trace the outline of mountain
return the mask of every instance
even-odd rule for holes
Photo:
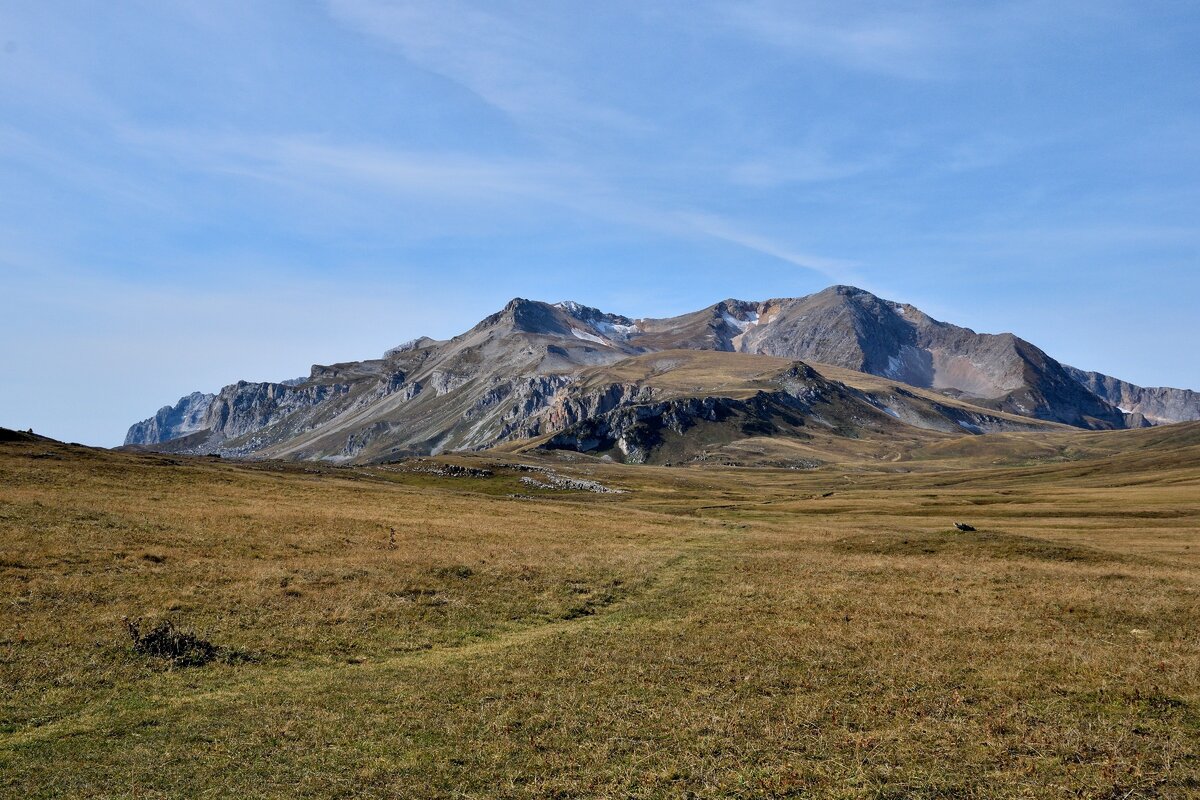
[[[1123,413],[1076,381],[1065,367],[1028,342],[1011,334],[989,335],[935,320],[912,306],[884,300],[855,287],[836,286],[807,297],[750,303],[730,299],[693,314],[669,320],[646,321],[646,336],[654,345],[724,350],[777,356],[835,365],[965,397],[994,409],[1085,428],[1122,428],[1129,424]],[[699,329],[707,330],[707,336],[697,336]]]
[[[314,367],[304,382],[232,384],[210,398],[190,396],[130,429],[125,443],[186,452],[218,452],[225,455],[290,458],[371,459],[482,448],[510,438],[578,369],[627,357],[640,350],[605,338],[609,332],[616,338],[630,321],[581,307],[574,309],[518,299],[463,334],[445,342],[424,338],[393,349],[381,359]]]
[[[1104,374],[1067,367],[1068,373],[1090,392],[1130,415],[1139,415],[1152,424],[1158,424],[1200,420],[1200,393],[1190,390],[1161,387],[1141,387]]]
[[[635,320],[572,302],[552,304],[518,298],[465,333],[443,342],[424,337],[391,349],[380,359],[313,367],[308,377],[279,383],[237,382],[214,394],[194,393],[130,428],[125,444],[169,451],[272,458],[377,461],[530,440],[543,447],[588,450],[628,460],[700,460],[739,450],[738,441],[777,439],[833,446],[838,441],[957,436],[1001,430],[1051,429],[1063,425],[1091,429],[1136,427],[1196,413],[1191,391],[1145,389],[1070,369],[1013,334],[982,334],[933,319],[911,306],[885,300],[854,287],[836,286],[806,297],[749,302],[730,299],[676,318]],[[1141,391],[1141,405],[1120,401]]]

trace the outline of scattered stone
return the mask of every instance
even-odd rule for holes
[[[480,478],[489,478],[494,476],[494,472],[488,469],[468,467],[452,464],[430,464],[417,463],[404,466],[400,471],[433,475],[441,477],[459,478],[463,477]]]
[[[548,473],[544,482],[531,477],[523,477],[519,479],[521,483],[538,489],[562,491],[586,491],[601,494],[625,494],[624,490],[610,488],[596,481],[563,477],[552,473]]]

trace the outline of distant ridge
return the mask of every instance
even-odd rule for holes
[[[933,319],[911,305],[885,300],[853,286],[835,286],[805,297],[750,301],[728,299],[680,317],[636,320],[570,301],[550,303],[518,298],[448,342],[423,337],[393,348],[380,359],[313,367],[308,377],[279,383],[237,382],[214,394],[194,393],[130,428],[125,443],[181,452],[212,452],[230,456],[367,461],[459,450],[478,450],[521,439],[569,442],[565,428],[600,430],[621,420],[667,414],[659,427],[676,439],[701,428],[722,441],[755,436],[803,438],[836,415],[838,436],[909,435],[914,429],[955,436],[1049,425],[1105,430],[1200,419],[1200,394],[1187,390],[1146,388],[1063,365],[1032,344],[1011,334],[984,334]],[[697,361],[683,357],[660,360],[646,373],[620,365],[645,354],[706,350],[730,355],[704,365],[727,380],[684,386],[659,380],[674,364],[697,377]],[[823,394],[838,397],[836,413],[816,414],[783,386],[797,368],[824,384]],[[652,459],[658,445],[621,447],[616,437],[579,436],[573,447],[634,460]],[[750,387],[777,400],[736,407],[725,401]],[[599,386],[609,399],[580,399],[581,385]],[[685,418],[706,414],[739,420],[716,430],[713,419]],[[766,377],[747,380],[741,359]],[[681,445],[677,451],[702,459],[702,448]],[[574,414],[553,414],[571,402],[577,403]],[[852,371],[832,380],[828,368]],[[578,417],[590,407],[596,420]],[[905,393],[919,399],[899,403]]]

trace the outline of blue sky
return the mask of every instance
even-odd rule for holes
[[[93,444],[119,444],[128,425],[194,389],[212,391],[237,379],[276,380],[307,373],[310,364],[367,358],[416,335],[453,336],[515,296],[576,300],[632,316],[669,316],[723,299],[797,296],[837,283],[855,284],[980,331],[1015,331],[1065,362],[1149,385],[1200,386],[1200,6],[1193,2],[675,2],[393,2],[389,0],[65,2],[0,2],[0,352],[0,424]]]

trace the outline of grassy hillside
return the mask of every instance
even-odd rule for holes
[[[494,455],[376,467],[252,464],[89,450],[36,440],[0,442],[0,793],[15,797],[892,797],[1186,797],[1200,790],[1200,425],[1109,433],[1006,434],[930,443],[903,464],[854,459],[814,471],[627,467],[576,456]],[[219,647],[209,664],[185,667],[134,650],[121,618],[141,619],[141,632],[166,619]],[[546,489],[556,476],[595,480],[624,494]],[[975,525],[976,533],[954,533],[955,519]]]
[[[926,444],[962,439],[964,431],[982,431],[1065,432],[1076,430],[1060,424],[1013,415],[879,377],[822,364],[809,366],[791,359],[731,352],[672,350],[644,354],[585,369],[541,417],[543,435],[506,442],[495,449],[521,453],[542,448],[582,449],[628,462],[630,454],[616,443],[621,437],[638,445],[634,461],[662,465],[708,464],[765,467],[809,466],[831,462],[861,461],[870,463],[903,461]],[[637,400],[611,403],[612,389],[641,392]],[[710,404],[703,409],[680,402],[674,411],[667,410],[670,402],[691,398]],[[590,409],[573,417],[562,409]],[[675,427],[661,421],[674,412]],[[636,406],[641,413],[624,413]]]

